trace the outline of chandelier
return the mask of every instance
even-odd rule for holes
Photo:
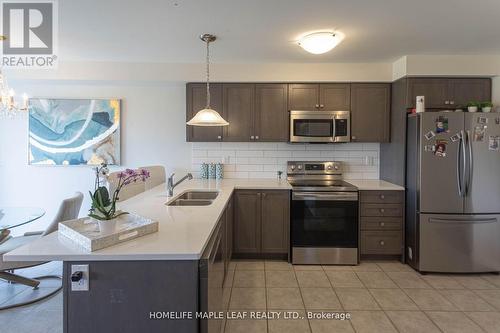
[[[23,94],[21,103],[17,103],[15,96],[15,91],[8,86],[7,80],[1,68],[0,69],[0,118],[12,118],[18,114],[18,113],[23,112],[28,110],[28,97],[26,93]],[[7,38],[4,36],[0,36],[0,41],[4,40]]]

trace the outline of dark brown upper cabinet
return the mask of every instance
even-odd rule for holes
[[[416,100],[416,96],[425,96],[425,107],[430,109],[434,108],[438,109],[449,108],[464,108],[469,101],[491,101],[491,78],[408,78],[408,94],[407,107],[411,108],[415,107]]]
[[[459,79],[449,79],[449,88],[450,104],[462,107],[465,107],[468,102],[473,101],[477,101],[482,102],[487,101],[491,101],[491,94],[492,90],[491,85],[491,79],[487,78],[463,78]]]
[[[186,106],[187,110],[186,115],[186,121],[188,121],[200,110],[206,108],[206,84],[202,83],[188,83],[186,93]],[[223,130],[222,127],[202,127],[186,125],[186,137],[188,142],[201,142],[222,141]],[[223,109],[222,106],[222,84],[210,84],[211,103],[211,107],[222,114]]]
[[[349,84],[335,83],[333,84],[320,84],[320,110],[350,111],[350,93],[351,85]]]
[[[289,110],[350,110],[350,84],[338,83],[333,83],[331,84],[289,84],[289,93],[288,106]]]
[[[306,111],[319,109],[319,84],[289,84],[289,93],[288,106],[289,110],[306,110]]]
[[[425,96],[425,108],[442,108],[446,107],[445,101],[447,101],[448,89],[448,80],[441,78],[414,78],[409,80],[409,99],[410,107],[415,107],[416,101],[416,96]]]
[[[289,116],[287,106],[287,99],[288,93],[287,84],[256,84],[255,89],[255,105],[254,128],[254,140],[259,141],[278,142],[282,141],[284,142],[288,141],[289,135]]]
[[[353,142],[388,142],[390,130],[390,97],[391,85],[388,83],[357,83],[351,85],[351,138]]]
[[[250,141],[255,135],[253,132],[254,114],[255,96],[255,84],[237,83],[233,84],[223,84],[223,107],[225,120],[229,122],[229,125],[224,127],[224,141],[232,141],[241,142]]]

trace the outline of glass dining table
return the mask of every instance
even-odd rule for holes
[[[0,231],[7,229],[15,228],[32,222],[37,220],[45,215],[45,210],[37,207],[4,207],[0,206]]]

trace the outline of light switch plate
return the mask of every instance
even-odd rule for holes
[[[83,265],[71,265],[71,270],[70,279],[72,274],[78,271],[80,271],[83,273],[81,278],[80,281],[76,282],[71,281],[71,291],[88,291],[89,289],[89,266],[90,265],[87,264]]]

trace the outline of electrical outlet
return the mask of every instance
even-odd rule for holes
[[[87,264],[83,265],[71,265],[71,273],[70,277],[71,281],[71,291],[88,291],[89,289],[89,266],[90,265]]]

